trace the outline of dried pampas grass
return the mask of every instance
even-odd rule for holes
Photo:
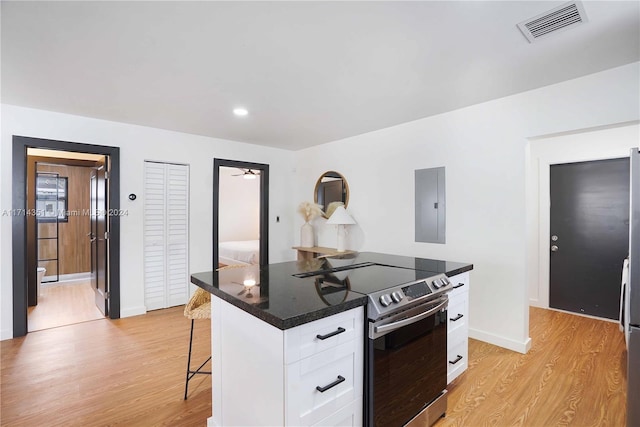
[[[316,217],[322,215],[322,210],[320,205],[314,203],[308,202],[303,202],[298,206],[298,211],[302,216],[305,222],[309,222]]]

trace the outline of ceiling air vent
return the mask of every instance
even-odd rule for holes
[[[577,1],[572,1],[529,19],[518,24],[518,27],[530,43],[532,43],[543,37],[580,25],[588,21],[581,2]]]

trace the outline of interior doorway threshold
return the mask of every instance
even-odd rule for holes
[[[66,282],[80,280],[87,280],[91,278],[91,272],[81,272],[83,273],[62,274],[58,276],[58,282]],[[55,276],[43,276],[43,285],[45,281],[51,280],[57,277]]]

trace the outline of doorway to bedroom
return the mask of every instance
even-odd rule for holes
[[[241,265],[268,264],[268,165],[240,161],[220,159],[214,159],[213,266],[216,268],[231,265]]]

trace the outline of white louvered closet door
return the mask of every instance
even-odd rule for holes
[[[188,260],[189,166],[151,162],[146,162],[144,172],[145,187],[144,202],[144,261],[145,303],[147,310],[151,310],[185,304],[189,294]]]

